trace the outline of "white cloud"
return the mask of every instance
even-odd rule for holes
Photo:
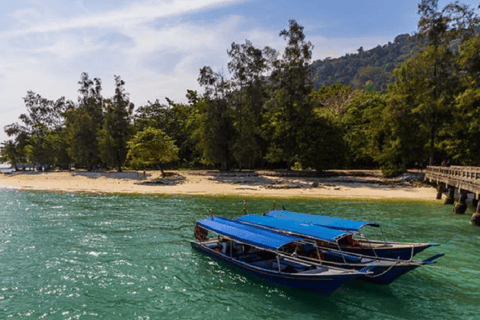
[[[207,25],[199,25],[179,22],[166,27],[157,27],[152,22],[159,18],[165,18],[205,10],[235,2],[235,0],[177,0],[173,1],[154,1],[133,3],[120,9],[90,14],[79,5],[76,6],[83,13],[77,18],[58,18],[59,13],[51,7],[40,10],[35,8],[26,8],[15,12],[17,30],[0,32],[0,44],[2,48],[0,55],[0,142],[7,138],[3,131],[5,125],[18,121],[18,115],[26,111],[22,100],[28,90],[32,90],[49,99],[57,99],[63,96],[76,102],[79,76],[82,71],[88,72],[91,77],[100,77],[103,82],[103,95],[107,97],[113,94],[113,75],[121,75],[126,82],[126,88],[132,100],[137,106],[158,98],[163,100],[165,96],[178,100],[183,100],[187,89],[197,89],[196,80],[199,68],[205,64],[226,60],[226,50],[231,33],[243,22],[237,17],[225,18]],[[159,59],[159,63],[167,64],[170,72],[163,74],[148,64],[148,60],[154,59],[157,54],[161,57],[161,52],[169,52],[168,59],[163,61]]]
[[[195,12],[240,1],[238,0],[158,0],[154,1],[135,2],[117,10],[113,10],[71,18],[60,18],[52,19],[51,15],[45,20],[45,13],[34,9],[22,9],[15,12],[13,16],[17,19],[19,24],[29,24],[29,26],[18,30],[8,32],[1,35],[7,37],[18,36],[33,33],[47,33],[64,31],[69,29],[88,28],[119,28],[130,27],[135,25],[148,23],[158,19]]]

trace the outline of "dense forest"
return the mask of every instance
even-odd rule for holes
[[[422,38],[417,35],[402,34],[395,37],[394,41],[382,46],[378,46],[369,50],[365,50],[361,47],[353,54],[347,54],[342,57],[334,59],[330,58],[314,61],[311,65],[313,86],[317,89],[323,86],[328,86],[339,83],[351,86],[356,89],[374,90],[385,92],[388,85],[393,82],[393,70],[401,66],[401,64],[418,53],[425,44]]]
[[[268,47],[260,48],[247,40],[244,44],[233,43],[227,53],[229,78],[207,66],[200,69],[198,80],[203,92],[187,90],[188,103],[179,104],[167,98],[165,103],[155,101],[134,109],[121,76],[114,76],[115,92],[113,97],[102,97],[102,81],[83,72],[80,78],[77,103],[65,99],[49,100],[30,90],[24,99],[27,112],[19,117],[19,121],[3,128],[11,139],[2,143],[0,160],[14,164],[33,163],[44,168],[63,168],[73,164],[92,170],[96,168],[116,169],[129,168],[193,168],[206,167],[224,170],[255,168],[312,169],[319,171],[334,168],[380,168],[385,175],[395,175],[415,166],[422,167],[445,160],[462,165],[479,165],[480,143],[479,109],[480,93],[480,36],[474,31],[480,20],[469,6],[456,2],[439,9],[437,0],[422,0],[418,6],[418,33],[413,36],[399,35],[392,43],[366,51],[360,48],[357,53],[340,58],[311,62],[313,46],[306,38],[303,27],[294,20],[278,35],[285,40],[285,48],[281,54]]]

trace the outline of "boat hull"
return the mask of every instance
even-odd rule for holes
[[[375,257],[387,258],[403,260],[411,260],[414,255],[415,255],[432,246],[435,244],[429,244],[413,244],[410,246],[388,247],[383,248],[381,247],[373,249],[369,248],[353,248],[341,247],[341,250],[347,252]],[[413,245],[413,255],[412,254],[412,247]]]
[[[366,274],[362,275],[357,279],[367,282],[384,285],[388,285],[397,279],[404,274],[421,266],[421,264],[415,263],[403,263],[399,265],[395,265],[395,263],[388,265],[378,265],[378,264],[371,269],[371,274]],[[364,264],[343,264],[339,265],[333,264],[332,265],[339,267],[347,269],[356,270],[360,270],[367,266]],[[331,265],[328,261],[322,261],[326,265]]]
[[[354,270],[360,270],[368,266],[371,266],[371,273],[360,276],[359,279],[368,282],[386,285],[391,283],[399,277],[406,273],[419,267],[428,264],[435,263],[435,260],[443,256],[445,254],[437,254],[423,261],[398,260],[392,259],[367,256],[353,255],[338,251],[331,251],[327,250],[322,252],[322,264],[342,268]]]
[[[191,244],[193,248],[207,255],[222,261],[229,265],[238,269],[246,273],[278,285],[316,292],[324,296],[328,296],[338,289],[346,283],[355,279],[363,274],[359,273],[340,275],[304,274],[298,273],[288,274],[284,272],[279,272],[256,267],[249,264],[217,252],[197,242],[193,241]]]
[[[391,268],[388,266],[378,266],[373,269],[372,268],[373,274],[369,275],[364,275],[359,278],[363,281],[379,284],[386,285],[390,284],[404,274],[419,267],[421,265],[405,265],[403,266],[395,266]]]

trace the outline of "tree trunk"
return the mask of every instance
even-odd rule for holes
[[[161,171],[162,177],[163,179],[166,175],[164,171],[163,168],[159,163],[157,166],[160,171]]]

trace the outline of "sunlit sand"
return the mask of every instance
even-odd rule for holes
[[[427,200],[434,200],[436,196],[436,188],[418,183],[404,183],[393,180],[387,180],[380,177],[358,177],[348,176],[321,178],[291,177],[283,177],[260,174],[224,174],[208,171],[170,171],[170,175],[163,179],[159,171],[119,172],[69,172],[27,173],[0,174],[0,188],[13,188],[23,190],[62,192],[148,194],[236,196],[329,198],[333,197],[344,198],[394,199],[392,198]]]

